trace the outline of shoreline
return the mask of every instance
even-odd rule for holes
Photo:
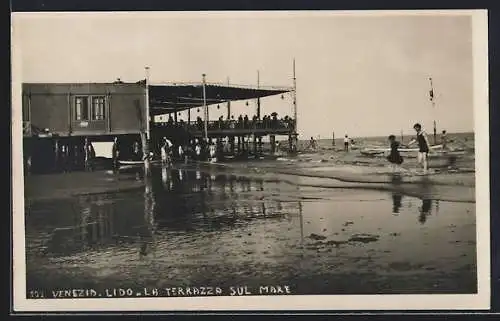
[[[296,186],[331,189],[361,189],[393,192],[414,197],[454,202],[475,203],[475,177],[469,173],[462,173],[446,174],[442,173],[417,176],[394,175],[389,172],[376,173],[372,172],[364,173],[370,167],[362,166],[333,166],[327,169],[320,170],[316,167],[278,168],[279,162],[270,167],[268,163],[219,163],[197,162],[188,165],[180,164],[174,165],[170,170],[200,171],[212,175],[235,175],[270,182],[282,182]],[[115,174],[105,170],[91,172],[77,172],[37,175],[25,177],[25,201],[29,202],[46,201],[61,199],[69,199],[80,196],[124,192],[139,190],[145,186],[143,178],[137,179],[134,173],[123,173]],[[160,168],[152,165],[152,169]]]
[[[339,189],[356,189],[382,191],[397,192],[408,196],[420,198],[425,197],[432,199],[452,202],[475,203],[475,177],[467,173],[463,173],[470,182],[456,181],[450,181],[449,174],[441,174],[410,176],[396,175],[389,172],[367,175],[358,173],[350,175],[339,166],[330,167],[334,170],[321,172],[315,171],[313,167],[294,168],[289,170],[275,167],[244,167],[227,164],[207,164],[210,167],[219,167],[237,170],[230,174],[240,174],[252,178],[256,178],[270,182],[275,182],[279,181],[298,186],[309,187]],[[349,166],[342,166],[346,169],[354,168]],[[275,178],[275,174],[280,174],[280,178]],[[356,166],[355,168],[365,168],[362,166]],[[446,181],[438,181],[442,178]],[[460,174],[451,174],[457,176]]]

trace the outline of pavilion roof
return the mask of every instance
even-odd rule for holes
[[[149,84],[150,113],[155,115],[171,113],[199,107],[204,105],[203,96],[203,84]],[[213,105],[233,101],[254,99],[281,94],[293,91],[292,87],[248,87],[232,85],[210,84],[205,85],[206,105]]]

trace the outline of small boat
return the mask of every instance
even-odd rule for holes
[[[119,162],[120,168],[124,166],[131,167],[137,167],[144,166],[144,161],[142,160],[120,160]],[[150,163],[150,165],[157,165],[161,164],[161,160],[151,160]]]
[[[466,151],[462,150],[452,150],[448,151],[445,150],[441,151],[437,151],[433,152],[428,155],[430,158],[435,157],[442,157],[444,158],[449,157],[453,157],[462,156],[466,154]]]
[[[367,150],[361,150],[360,152],[363,156],[367,156],[372,157],[384,155],[385,151],[381,151]]]
[[[389,148],[366,148],[360,151],[360,152],[365,155],[382,154],[386,152],[390,152],[392,150]],[[398,148],[399,153],[400,152],[418,152],[420,148]],[[434,145],[430,147],[431,151],[436,150],[438,150],[442,148],[442,147],[441,143],[440,145]]]

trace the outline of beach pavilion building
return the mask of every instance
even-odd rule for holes
[[[279,135],[289,136],[289,148],[295,151],[297,134],[296,121],[295,87],[277,87],[269,88],[214,84],[206,83],[203,76],[202,83],[176,84],[151,84],[147,79],[131,83],[118,81],[107,83],[23,83],[22,88],[24,154],[26,163],[31,164],[31,169],[45,171],[56,166],[61,159],[72,168],[80,166],[85,137],[92,142],[111,142],[116,136],[120,142],[120,154],[125,158],[133,143],[140,140],[141,134],[149,138],[151,148],[154,152],[163,137],[167,137],[176,145],[184,145],[195,140],[210,141],[220,145],[224,141],[229,148],[224,151],[230,156],[241,155],[255,155],[262,152],[262,138],[268,135],[273,149],[275,137]],[[261,117],[260,98],[291,93],[293,97],[292,109],[294,116],[284,119],[274,116],[265,118]],[[257,99],[258,105],[256,114],[250,119],[238,119],[236,115],[231,115],[231,102]],[[227,107],[227,118],[216,120],[210,119],[210,109],[222,106]],[[177,121],[177,116],[182,111],[188,111],[188,121]],[[191,118],[192,109],[203,110],[203,117]]]

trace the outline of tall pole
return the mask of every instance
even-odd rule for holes
[[[297,134],[297,111],[296,91],[296,78],[295,61],[295,57],[293,60],[293,95],[294,121],[294,134]]]
[[[227,118],[229,121],[231,114],[231,104],[230,100],[228,100],[227,105]],[[229,88],[230,81],[228,76],[227,81],[227,85]]]
[[[432,112],[434,117],[433,126],[433,130],[434,144],[436,144],[437,140],[437,132],[435,116],[435,106],[434,93],[432,77],[429,77],[430,85],[429,97],[432,105]]]
[[[150,137],[150,110],[149,91],[149,72],[150,68],[146,66],[145,68],[145,72],[146,78],[145,77],[146,95],[146,104],[145,102],[146,108],[146,115],[145,119],[146,123],[146,136],[148,140]]]
[[[146,133],[141,134],[142,138],[142,142],[143,156],[145,176],[147,178],[150,174],[149,150],[150,130],[150,112],[149,89],[149,67],[145,66],[145,73],[146,77],[145,81],[146,93],[145,92],[146,100],[145,105],[146,113],[145,117],[146,127]]]
[[[202,74],[203,95],[204,117],[204,133],[205,141],[208,141],[208,133],[207,129],[208,125],[208,107],[206,103],[206,74]]]
[[[260,119],[261,114],[260,109],[260,99],[258,96],[257,101],[257,119]],[[257,88],[260,89],[260,77],[259,70],[257,70]]]

